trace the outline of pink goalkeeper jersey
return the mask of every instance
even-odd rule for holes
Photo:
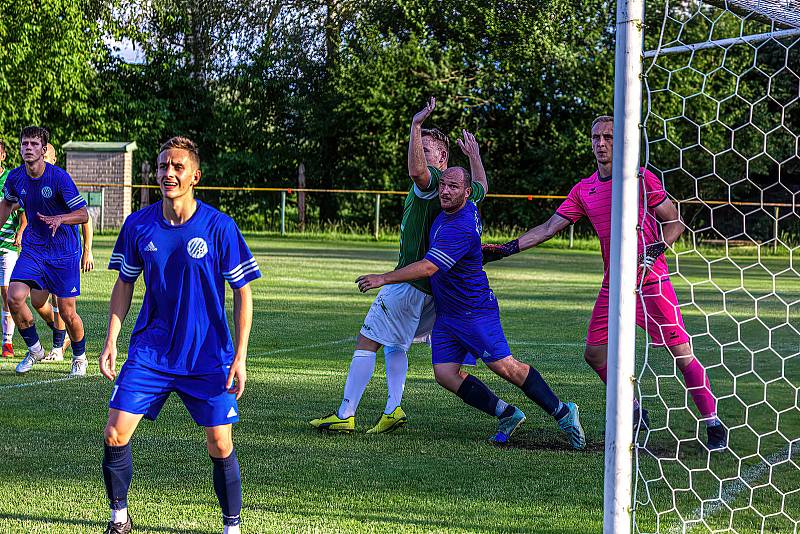
[[[608,286],[611,227],[612,177],[602,179],[596,171],[595,173],[579,182],[573,187],[565,201],[561,204],[556,213],[574,223],[584,217],[589,219],[600,241],[604,268],[603,286]],[[668,198],[660,180],[650,171],[640,168],[640,191],[639,222],[642,230],[638,238],[638,254],[644,252],[644,245],[661,241],[660,228],[653,210]],[[668,276],[669,270],[664,255],[660,255],[644,282],[651,283]],[[645,196],[647,209],[645,213]]]

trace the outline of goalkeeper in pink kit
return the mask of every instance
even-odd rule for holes
[[[646,330],[654,346],[665,346],[674,357],[678,368],[707,428],[707,446],[710,451],[727,448],[727,429],[717,417],[717,404],[705,369],[694,356],[690,338],[686,332],[675,292],[670,281],[664,251],[676,241],[684,229],[676,208],[667,195],[659,179],[649,171],[640,168],[639,243],[639,270],[636,324]],[[607,370],[609,267],[611,225],[613,117],[601,115],[592,124],[592,148],[597,161],[597,171],[574,186],[566,199],[547,222],[530,230],[517,239],[502,245],[483,245],[484,263],[494,261],[533,247],[549,239],[568,226],[585,217],[590,221],[600,241],[604,267],[604,279],[591,316],[586,342],[585,359],[605,384]],[[635,399],[634,424],[648,424],[648,414]]]

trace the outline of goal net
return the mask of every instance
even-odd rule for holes
[[[725,452],[711,452],[705,447],[707,429],[679,367],[667,351],[642,338],[637,363],[637,396],[649,413],[650,429],[641,427],[636,435],[633,509],[634,532],[800,532],[800,275],[800,27],[800,0],[717,0],[670,0],[647,2],[645,26],[643,164],[663,182],[687,229],[667,254],[671,278],[695,355],[707,371],[720,419],[729,430],[729,446]]]

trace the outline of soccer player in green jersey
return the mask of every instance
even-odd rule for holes
[[[8,306],[8,288],[12,272],[20,251],[20,241],[24,225],[23,226],[24,216],[22,210],[16,210],[0,228],[0,284],[0,295],[2,299],[2,329],[3,335],[2,358],[9,358],[14,356],[12,343],[15,325]],[[5,143],[0,140],[0,190],[4,186],[9,170],[3,166],[7,155]]]
[[[310,421],[311,425],[322,430],[350,433],[355,430],[355,414],[363,394],[374,372],[377,352],[383,346],[386,368],[388,399],[382,415],[368,433],[388,432],[405,425],[407,417],[401,406],[408,365],[407,353],[414,341],[427,341],[433,325],[435,314],[429,281],[424,278],[410,282],[387,285],[381,288],[366,317],[357,340],[344,388],[343,399],[338,410],[327,416]],[[435,108],[435,98],[431,98],[426,106],[413,117],[408,152],[408,170],[412,183],[405,202],[401,225],[398,269],[422,259],[429,248],[429,234],[432,223],[441,210],[438,194],[439,179],[448,165],[449,151],[449,138],[438,130],[421,128]],[[471,200],[478,202],[484,199],[488,186],[477,142],[471,133],[465,131],[457,143],[469,160],[473,180]]]

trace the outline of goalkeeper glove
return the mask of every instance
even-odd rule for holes
[[[484,264],[502,259],[513,254],[520,252],[519,243],[519,239],[514,240],[504,244],[485,244],[481,247],[483,258],[482,264]]]
[[[645,252],[638,255],[638,264],[647,269],[652,269],[658,257],[662,255],[668,247],[664,242],[659,242],[648,245],[645,249]]]

